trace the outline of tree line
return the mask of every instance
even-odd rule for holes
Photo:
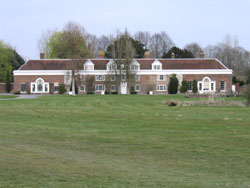
[[[13,70],[17,70],[20,66],[24,64],[24,59],[17,53],[15,49],[8,44],[0,40],[0,82],[2,82],[6,83],[6,88],[7,92],[10,92],[11,88],[11,84],[13,81]]]

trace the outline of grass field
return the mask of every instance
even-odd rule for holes
[[[0,95],[0,99],[13,99],[17,97],[18,96],[10,95]]]
[[[124,95],[102,96],[90,95],[73,97],[67,96],[46,96],[30,100],[12,100],[0,101],[0,187],[71,188],[83,187],[96,188],[128,188],[132,187],[161,188],[250,188],[250,107],[170,107],[163,104],[164,100],[171,98],[179,100],[186,100],[180,96],[131,96]]]

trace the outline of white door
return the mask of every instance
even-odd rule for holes
[[[122,81],[121,84],[121,94],[127,94],[127,82],[126,81]]]

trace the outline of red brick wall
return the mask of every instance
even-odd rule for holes
[[[140,85],[140,91],[138,91],[138,94],[147,94],[149,91],[153,91],[155,95],[156,94],[166,94],[169,92],[165,91],[156,91],[157,84],[163,84],[167,86],[169,81],[170,75],[167,75],[166,81],[158,81],[157,79],[157,75],[141,75],[140,77],[140,81],[135,81],[132,86]],[[35,82],[37,78],[42,78],[46,82],[50,82],[48,83],[53,84],[56,82],[60,83],[64,83],[64,76],[15,76],[14,81],[14,91],[20,91],[20,84],[22,83],[26,83],[28,84],[27,88],[29,89],[30,82]],[[183,80],[191,81],[195,79],[195,80],[200,81],[205,77],[209,77],[212,81],[216,81],[216,91],[219,91],[220,85],[220,81],[225,81],[226,83],[226,92],[230,91],[232,87],[232,75],[183,75]],[[93,85],[100,84],[106,84],[107,81],[94,81]],[[86,81],[81,81],[81,85],[85,85],[85,90],[86,92],[86,88],[87,84]],[[115,84],[115,82],[113,82],[106,86],[106,88],[113,84]],[[0,86],[0,93],[1,91],[1,84]],[[84,94],[85,92],[81,92],[81,94]]]
[[[7,93],[6,88],[6,83],[0,83],[0,93]],[[13,85],[12,83],[12,88],[10,92],[11,94],[13,91],[14,83]]]
[[[60,83],[64,83],[64,76],[43,76],[39,75],[41,76],[15,76],[14,79],[14,91],[20,91],[20,87],[21,83],[27,83],[28,85],[27,84],[27,89],[30,89],[30,84],[31,82],[35,82],[37,80],[35,79],[42,78],[45,82],[49,82],[50,84],[54,84],[56,82]]]
[[[216,81],[216,91],[217,93],[220,89],[220,81],[225,81],[226,85],[226,92],[228,92],[232,90],[232,75],[224,74],[225,75],[221,74],[222,75],[183,75],[183,80],[191,81],[196,80],[201,82],[204,77],[208,77],[212,80],[210,81]]]

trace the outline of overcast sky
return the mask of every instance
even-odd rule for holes
[[[62,29],[65,24],[69,21],[74,21],[82,24],[87,31],[98,36],[105,34],[115,33],[116,29],[123,30],[126,28],[132,33],[141,30],[146,30],[152,33],[162,31],[166,31],[178,47],[184,47],[185,44],[196,41],[203,47],[210,44],[215,44],[221,41],[226,34],[237,37],[241,46],[250,51],[250,0],[107,0],[103,1],[99,0],[0,0],[0,40],[10,44],[17,49],[18,53],[27,59],[40,57],[37,45],[37,39],[41,36],[42,32],[49,28],[51,29],[55,28]]]

